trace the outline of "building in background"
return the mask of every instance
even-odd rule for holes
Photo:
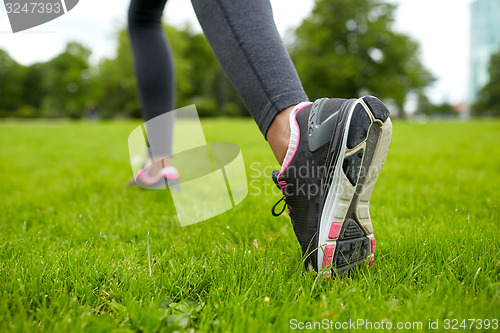
[[[471,15],[470,46],[470,65],[469,69],[470,73],[469,86],[469,105],[475,101],[478,92],[489,80],[488,68],[491,55],[500,50],[500,0],[476,0],[471,4],[470,11]]]

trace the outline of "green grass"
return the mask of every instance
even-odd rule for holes
[[[249,120],[215,120],[203,122],[209,141],[230,141],[238,144],[242,149],[251,185],[247,199],[235,209],[207,221],[183,228],[178,226],[169,194],[165,191],[148,191],[123,187],[124,182],[131,176],[127,147],[127,136],[139,122],[82,123],[56,122],[0,122],[0,331],[167,331],[227,331],[240,332],[288,331],[291,320],[306,321],[331,320],[335,322],[363,319],[373,322],[422,322],[425,329],[429,320],[439,320],[439,331],[443,330],[446,319],[500,319],[500,234],[499,230],[500,176],[500,121],[407,123],[395,122],[390,152],[371,199],[371,212],[377,240],[375,265],[350,277],[325,283],[316,280],[316,274],[303,270],[299,248],[288,219],[271,217],[270,208],[280,198],[268,176],[276,163],[255,125]],[[149,231],[153,273],[149,276],[147,249]],[[257,170],[266,170],[259,176]]]

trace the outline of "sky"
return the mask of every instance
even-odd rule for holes
[[[388,0],[397,5],[395,29],[411,36],[421,44],[421,58],[424,65],[433,73],[437,80],[426,92],[433,102],[444,102],[457,103],[467,101],[469,45],[469,7],[473,0]],[[80,42],[92,50],[94,63],[103,57],[113,56],[116,46],[113,36],[118,29],[125,24],[128,5],[128,0],[80,0],[77,6],[65,15],[45,24],[20,33],[12,34],[5,7],[0,4],[0,49],[4,49],[18,62],[25,65],[49,60],[63,50],[66,42],[73,40]],[[314,4],[314,0],[271,0],[278,30],[284,35],[299,24],[310,12]],[[165,11],[164,20],[170,24],[179,25],[189,22],[195,30],[201,30],[189,0],[169,0]]]

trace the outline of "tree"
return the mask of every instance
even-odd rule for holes
[[[497,53],[492,55],[491,58],[489,68],[489,82],[479,91],[477,100],[471,107],[475,115],[487,115],[500,116],[500,51]]]
[[[311,99],[330,96],[350,98],[364,94],[373,94],[386,99],[390,99],[402,110],[408,93],[412,91],[419,94],[423,88],[433,81],[433,77],[422,65],[419,59],[419,45],[409,37],[392,30],[394,5],[378,0],[318,0],[310,16],[303,21],[296,31],[295,41],[291,46],[291,54],[305,89]]]
[[[0,115],[8,116],[12,116],[19,106],[23,105],[23,81],[26,68],[12,59],[6,51],[0,49]]]
[[[117,32],[117,49],[115,57],[102,59],[98,64],[93,66],[89,63],[90,51],[82,45],[75,42],[69,43],[64,51],[49,61],[25,67],[18,64],[4,51],[0,51],[0,117],[8,116],[27,117],[62,117],[81,118],[91,109],[97,109],[99,116],[105,118],[116,116],[141,117],[141,111],[134,72],[133,59],[127,30],[123,28]],[[248,115],[239,97],[232,87],[217,61],[208,43],[202,34],[193,32],[188,25],[180,29],[164,24],[164,30],[168,38],[174,58],[177,108],[196,103],[200,116],[231,116]]]
[[[439,104],[433,104],[425,94],[421,93],[422,94],[417,95],[417,108],[416,113],[422,115],[442,117],[449,117],[458,116],[458,111],[454,107],[454,106],[447,102],[443,102]]]
[[[23,102],[31,107],[36,110],[36,115],[39,116],[40,114],[39,112],[42,105],[42,101],[47,94],[45,87],[41,84],[43,81],[47,73],[47,63],[36,63],[27,67],[23,80]]]
[[[97,76],[99,80],[95,97],[100,115],[106,117],[118,114],[123,116],[136,117],[141,117],[141,109],[137,90],[136,79],[134,74],[133,57],[127,30],[124,28],[118,31],[117,36],[118,42],[116,56],[113,58],[109,58],[101,60],[97,69]],[[175,28],[168,26],[164,26],[164,30],[168,38],[173,55],[174,61],[176,81],[177,102],[185,100],[191,88],[186,78],[191,68],[191,65],[184,55],[187,47],[187,42],[184,37],[183,32]]]
[[[176,108],[196,103],[200,116],[235,115],[242,115],[244,108],[239,98],[230,85],[227,78],[223,73],[208,43],[202,34],[196,33],[188,26],[179,29],[168,25],[164,25],[164,31],[168,38],[174,61],[176,101]],[[98,101],[97,105],[100,115],[106,117],[117,114],[134,117],[140,117],[141,112],[137,91],[136,79],[134,74],[133,61],[129,38],[126,29],[121,29],[118,33],[118,45],[116,57],[102,60],[98,66],[97,73],[98,83],[94,99]]]
[[[109,118],[114,115],[129,116],[140,117],[140,109],[134,74],[133,62],[128,35],[126,29],[121,29],[116,33],[117,45],[116,57],[112,58],[105,58],[101,60],[97,66],[97,81],[95,84],[93,97],[95,100],[100,117]]]
[[[91,51],[80,44],[75,42],[69,42],[65,50],[46,64],[46,68],[42,83],[42,87],[46,93],[43,99],[42,106],[46,115],[51,116],[68,116],[74,118],[79,118],[83,116],[89,104],[90,82],[90,70],[89,59]]]
[[[184,105],[191,104],[196,104],[200,116],[247,116],[248,112],[222,69],[205,37],[201,34],[192,32],[191,28],[187,27],[183,29],[184,37],[187,42],[187,46],[184,57],[190,61],[189,77],[181,78],[177,79],[188,82],[190,88],[183,101]]]

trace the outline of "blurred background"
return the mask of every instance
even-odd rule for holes
[[[286,43],[310,100],[326,96],[349,98],[366,94],[377,95],[388,104],[393,114],[402,118],[443,117],[500,116],[500,0],[385,0],[304,0],[298,1],[272,0],[276,23]],[[139,118],[141,114],[136,89],[126,24],[128,0],[81,0],[74,9],[56,20],[20,33],[12,34],[4,6],[0,4],[0,118],[90,118],[94,119]],[[250,116],[218,64],[203,34],[188,0],[169,0],[164,15],[164,27],[174,54],[177,86],[177,108],[195,103],[201,116]]]

